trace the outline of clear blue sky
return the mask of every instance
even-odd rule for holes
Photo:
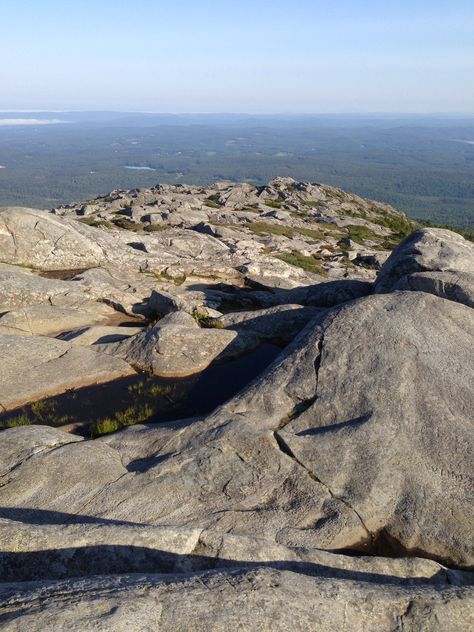
[[[0,109],[103,109],[175,112],[474,112],[474,0],[251,0],[0,0]]]

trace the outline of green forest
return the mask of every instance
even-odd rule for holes
[[[58,125],[0,127],[0,206],[14,205],[47,208],[104,194],[115,188],[137,188],[163,183],[208,184],[217,180],[247,181],[262,184],[277,176],[288,176],[307,181],[331,184],[366,197],[390,203],[413,218],[472,228],[474,220],[474,120],[422,121],[370,121],[302,119],[275,120],[270,118],[215,121],[207,117],[165,121],[137,116],[131,120],[77,121]]]

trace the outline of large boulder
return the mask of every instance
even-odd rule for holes
[[[392,253],[378,273],[375,285],[375,292],[380,293],[393,291],[403,277],[421,272],[440,272],[453,271],[457,273],[467,273],[472,275],[474,270],[474,244],[464,239],[461,235],[445,229],[425,228],[415,231],[406,238]]]
[[[472,486],[474,461],[471,448],[474,404],[472,350],[474,343],[474,315],[469,308],[419,292],[402,292],[391,295],[375,296],[352,303],[331,312],[321,321],[315,397],[306,410],[289,421],[278,433],[282,447],[330,491],[331,495],[356,512],[366,530],[366,539],[349,545],[398,552],[418,552],[459,565],[471,565],[474,561]],[[313,530],[341,535],[346,527],[334,507],[319,522]],[[292,531],[292,543],[308,542],[308,530]]]
[[[229,359],[251,350],[258,345],[259,338],[251,333],[243,334],[230,330],[209,328],[201,329],[191,315],[178,311],[167,315],[153,327],[123,341],[107,345],[106,351],[125,360],[136,368],[153,372],[157,376],[169,378],[185,377],[199,373],[216,360]]]
[[[393,285],[392,290],[407,290],[427,292],[446,299],[461,303],[470,307],[474,307],[474,273],[453,271],[430,271],[428,272],[419,272],[406,275]]]

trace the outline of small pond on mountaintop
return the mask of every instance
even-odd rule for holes
[[[230,362],[212,365],[199,374],[188,378],[166,379],[144,373],[122,378],[106,383],[68,391],[59,395],[40,400],[0,415],[0,429],[22,425],[37,424],[53,426],[87,437],[93,437],[107,434],[136,423],[165,422],[208,413],[235,395],[263,371],[281,353],[281,348],[272,344],[261,344],[257,349]]]

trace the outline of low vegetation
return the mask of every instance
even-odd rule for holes
[[[282,253],[274,256],[277,258],[291,265],[301,268],[305,271],[323,276],[327,276],[327,273],[321,263],[321,259],[316,256],[312,256],[304,255],[298,251],[294,250],[290,253]]]
[[[302,227],[296,227],[280,224],[272,224],[265,222],[251,222],[245,226],[253,233],[257,235],[270,235],[270,234],[289,237],[289,238],[297,236],[304,236],[316,240],[323,240],[325,236],[324,232],[316,229],[310,229]]]
[[[162,231],[167,230],[171,227],[170,226],[165,224],[150,223],[145,226],[144,229],[147,232],[158,232]]]
[[[224,327],[221,321],[195,309],[192,314],[194,318],[201,328],[208,328],[223,329]]]
[[[140,231],[144,228],[143,224],[131,220],[124,217],[120,217],[113,220],[113,225],[120,228],[134,232]]]
[[[94,218],[95,217],[81,217],[78,221],[86,225],[93,227],[100,227],[108,229],[113,229],[113,224],[107,220]]]
[[[385,238],[377,234],[372,230],[365,226],[359,225],[349,225],[345,227],[349,238],[357,243],[362,244],[366,241],[379,241]]]

